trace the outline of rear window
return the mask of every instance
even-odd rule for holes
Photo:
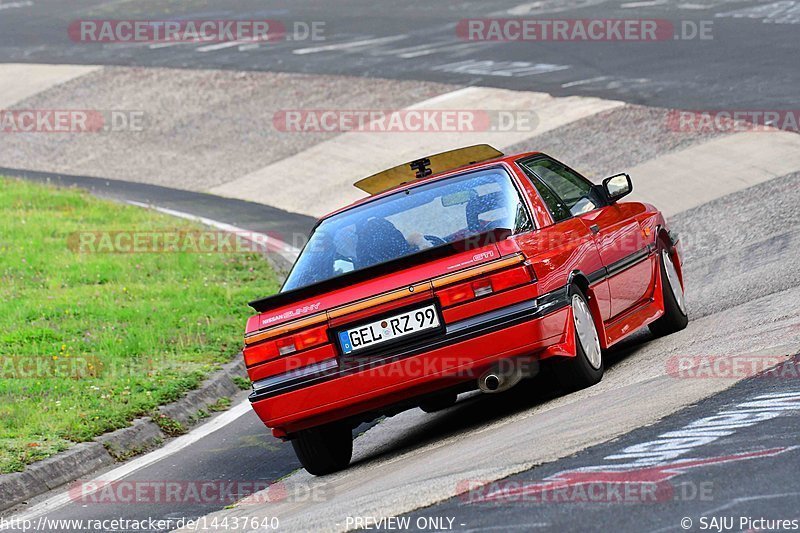
[[[494,229],[505,228],[517,233],[531,228],[530,218],[508,173],[502,168],[493,168],[456,176],[411,188],[348,210],[326,219],[317,226],[295,264],[283,287],[284,292],[328,280],[344,274],[388,262],[434,247],[451,243]]]

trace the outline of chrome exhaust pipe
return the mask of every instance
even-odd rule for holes
[[[500,376],[496,376],[498,375],[491,373],[482,378],[482,385],[480,388],[485,392],[496,392],[500,388],[503,383],[503,381]]]
[[[516,360],[502,360],[495,364],[478,379],[478,387],[482,392],[491,394],[503,392],[508,390],[516,385],[525,378],[535,376],[538,372],[538,360],[533,359],[524,361]]]

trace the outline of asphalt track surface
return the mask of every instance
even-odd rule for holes
[[[411,524],[422,526],[431,523],[452,524],[455,531],[502,529],[506,531],[546,530],[565,531],[589,531],[603,523],[619,532],[687,530],[680,525],[682,519],[697,529],[716,520],[735,519],[735,530],[747,530],[753,522],[741,524],[741,518],[776,520],[799,520],[797,502],[800,497],[796,466],[800,465],[800,395],[798,384],[799,356],[785,366],[785,375],[764,373],[739,383],[730,389],[666,418],[654,425],[636,430],[620,438],[483,487],[479,485],[460,496],[408,515]],[[684,431],[687,426],[710,417],[720,417],[719,412],[734,413],[741,426],[719,432],[719,426],[735,418],[716,418],[690,451],[692,459],[674,459],[675,466],[617,466],[624,460],[612,458],[630,447],[656,441],[664,434]],[[787,398],[785,411],[770,406],[763,410],[776,417],[746,425],[763,415],[752,415],[753,403],[766,398]],[[792,529],[785,527],[763,529]]]
[[[279,71],[421,80],[543,91],[556,95],[588,95],[668,108],[697,109],[795,109],[797,104],[797,33],[800,20],[800,1],[714,0],[667,0],[629,1],[623,0],[461,1],[457,2],[345,0],[336,2],[309,2],[233,0],[215,4],[200,0],[181,2],[130,0],[31,0],[8,3],[0,18],[0,62],[93,64]],[[66,31],[72,21],[84,19],[266,19],[281,21],[296,38],[260,44],[230,43],[210,47],[198,43],[158,46],[145,43],[105,44],[73,42]],[[469,41],[459,37],[455,29],[461,19],[513,17],[548,19],[664,19],[675,29],[663,40],[652,42],[503,42]],[[291,31],[297,23],[322,23],[321,40],[309,41]],[[678,39],[703,25],[710,27],[710,39]]]
[[[455,408],[430,416],[415,410],[385,421],[356,440],[356,453],[349,483],[362,479],[365,487],[376,484],[377,468],[390,468],[415,474],[419,468],[435,478],[438,466],[423,455],[433,446],[445,452],[457,442],[474,446],[491,456],[495,439],[485,428],[510,417],[521,417],[519,429],[523,430],[527,413],[557,405],[577,411],[608,408],[592,393],[623,386],[612,404],[629,411],[643,410],[633,418],[646,419],[648,395],[658,404],[659,384],[626,400],[624,383],[665,364],[667,354],[708,353],[735,353],[772,347],[772,355],[787,346],[800,347],[800,320],[795,303],[799,293],[793,280],[788,287],[778,282],[772,292],[757,285],[748,285],[748,272],[737,272],[740,291],[725,285],[732,273],[709,277],[707,265],[747,250],[750,260],[763,266],[752,275],[769,280],[780,279],[799,254],[796,239],[778,240],[784,249],[775,250],[775,234],[794,233],[800,208],[800,176],[793,175],[768,182],[674,217],[671,222],[689,243],[701,243],[687,249],[688,304],[694,318],[687,331],[655,342],[643,331],[607,355],[608,373],[601,385],[567,397],[541,379],[503,395],[465,397]],[[796,475],[797,453],[795,449],[774,457],[692,470],[674,482],[697,490],[699,479],[712,480],[712,495],[708,497],[620,505],[604,503],[531,504],[467,504],[456,498],[409,515],[415,520],[420,517],[453,518],[455,530],[498,528],[584,530],[601,519],[631,531],[673,527],[680,517],[712,512],[719,506],[734,515],[751,513],[792,519],[797,509],[785,506],[800,489]],[[300,468],[290,446],[271,437],[251,411],[179,452],[123,478],[127,481],[179,480],[187,483],[214,480],[267,483],[286,478],[287,487],[317,483],[312,477],[284,477]],[[599,459],[634,442],[638,443],[729,403],[744,401],[753,395],[798,390],[798,378],[790,379],[753,379],[652,427],[620,432],[622,439],[547,463],[529,472],[527,467],[515,478],[528,482],[582,466],[601,464]],[[87,503],[75,500],[46,514],[50,520],[88,518],[195,518],[227,506],[230,502],[193,502],[178,504]],[[778,447],[796,442],[797,412],[711,444],[699,454],[700,458]],[[597,413],[592,413],[564,434],[565,447],[599,431]],[[391,516],[408,494],[405,487],[392,485],[384,477],[386,516]],[[347,485],[322,477],[318,491],[337,502],[337,496],[347,498]],[[309,502],[309,518],[318,511],[317,524],[333,528],[332,516]],[[482,470],[463,465],[460,480],[481,479]],[[755,311],[760,315],[751,332],[735,334]],[[612,412],[602,418],[609,427],[624,413]],[[769,487],[779,486],[788,496],[770,496]],[[708,224],[728,227],[729,231],[709,232]],[[667,393],[676,385],[684,386],[681,380],[666,381]],[[763,217],[763,224],[742,225],[755,217]],[[227,200],[219,199],[215,209],[224,210]],[[287,530],[315,528],[313,520],[305,528],[287,526]],[[509,446],[504,437],[498,436],[495,444]],[[757,500],[738,500],[747,495],[764,497]],[[51,494],[29,503],[29,508],[48,498]],[[744,478],[750,482],[746,487],[733,483]],[[174,198],[185,210],[191,203]],[[732,290],[736,291],[736,300],[724,296]],[[260,505],[262,511],[270,512],[270,503]],[[633,520],[652,514],[652,521]],[[537,446],[554,446],[554,442],[540,442]],[[753,298],[753,305],[741,305]]]
[[[195,0],[176,5],[168,2],[76,0],[33,0],[0,4],[0,61],[279,71],[411,79],[543,91],[558,95],[590,95],[649,105],[695,109],[791,109],[797,105],[797,25],[800,21],[800,1],[758,2],[752,0],[656,1],[546,0],[539,2],[462,2],[454,3],[363,1],[298,3],[234,0],[216,5]],[[529,483],[587,466],[602,466],[607,456],[759,395],[799,391],[798,379],[752,379],[725,390],[725,385],[658,381],[656,375],[669,355],[717,353],[795,353],[800,345],[798,221],[800,217],[800,175],[776,179],[674,216],[671,222],[687,241],[687,299],[692,320],[686,332],[655,341],[644,331],[608,354],[608,375],[599,386],[565,397],[540,380],[499,397],[469,396],[452,409],[430,416],[415,410],[385,421],[357,439],[353,469],[319,481],[330,501],[297,504],[308,517],[287,519],[287,529],[344,529],[334,508],[381,509],[379,514],[424,517],[452,518],[457,532],[475,529],[581,531],[604,525],[622,531],[680,530],[680,518],[691,517],[695,531],[702,515],[797,519],[799,453],[793,448],[771,456],[688,469],[668,482],[694,490],[711,481],[711,499],[696,497],[629,504],[573,502],[562,504],[520,502],[477,504],[449,498],[450,481],[435,483],[449,463],[430,461],[435,454],[463,456],[471,446],[481,452],[452,479],[480,479],[496,450],[546,458],[522,465],[510,462],[511,482]],[[222,47],[205,51],[195,44],[171,46],[76,44],[67,39],[66,25],[79,18],[227,18],[325,22],[325,40]],[[285,478],[288,486],[305,481],[290,445],[273,439],[251,411],[175,454],[128,475],[124,480],[150,480],[270,482]],[[460,19],[492,16],[555,18],[663,18],[673,21],[713,21],[713,39],[648,43],[468,43],[456,37],[454,27]],[[57,176],[0,168],[0,173],[84,187],[103,197],[147,203],[213,219],[253,231],[306,233],[314,220],[263,205],[159,187],[84,176]],[[710,458],[793,446],[799,440],[796,410],[694,449],[691,457]],[[74,501],[47,513],[48,519],[198,517],[225,507],[228,502],[185,504],[88,504]],[[663,419],[655,413],[677,391],[690,392],[700,403]],[[573,420],[563,433],[552,427],[553,421]],[[361,506],[358,487],[376,497]],[[401,484],[400,479],[434,480],[427,485]],[[28,503],[31,508],[59,491]],[[558,444],[571,452],[553,451]]]
[[[88,176],[78,176],[0,167],[0,175],[11,176],[64,187],[78,187],[87,190],[100,197],[118,201],[143,203],[221,222],[252,231],[271,234],[279,233],[284,234],[308,235],[315,222],[314,218],[261,204],[233,199],[223,198],[214,195],[175,189],[151,184],[128,182]]]

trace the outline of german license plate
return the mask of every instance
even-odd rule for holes
[[[362,349],[369,348],[394,340],[409,336],[425,331],[438,328],[440,324],[439,317],[434,304],[421,308],[412,310],[346,330],[339,333],[339,341],[343,354],[349,354]]]

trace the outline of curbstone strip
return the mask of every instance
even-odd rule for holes
[[[160,413],[184,425],[192,425],[200,411],[208,411],[208,407],[216,402],[221,398],[226,398],[234,395],[241,390],[231,378],[236,375],[242,376],[246,375],[243,358],[241,354],[236,360],[223,366],[222,370],[216,373],[204,382],[203,386],[190,392],[182,398],[168,405],[159,407]]]
[[[35,477],[50,490],[70,482],[99,468],[113,464],[113,459],[102,444],[95,442],[84,442],[54,456],[29,466],[31,474]]]
[[[103,445],[110,455],[117,461],[122,461],[132,456],[156,447],[166,438],[159,428],[150,417],[134,420],[132,425],[97,437],[95,440]]]
[[[7,474],[0,476],[0,510],[4,510],[24,501],[39,492],[41,483],[27,468],[26,471]]]
[[[114,459],[106,450],[103,445],[97,442],[85,442],[76,445],[51,457],[28,466],[23,472],[7,474],[0,476],[0,510],[4,510],[23,502],[33,497],[86,475],[102,467],[114,464]]]
[[[135,419],[130,426],[99,436],[92,442],[80,443],[47,459],[31,464],[21,472],[0,475],[0,511],[4,511],[46,492],[91,474],[100,469],[157,447],[167,438],[158,426],[150,417]],[[241,390],[232,378],[236,376],[247,377],[242,357],[240,353],[234,361],[226,364],[207,378],[201,386],[175,402],[159,408],[159,412],[187,426],[197,421],[199,411],[204,410],[222,398],[229,398]]]

